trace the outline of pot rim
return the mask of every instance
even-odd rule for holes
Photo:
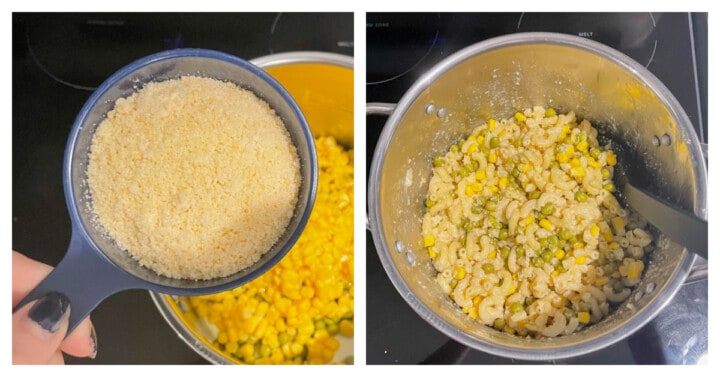
[[[475,338],[447,322],[416,297],[405,282],[391,259],[387,241],[379,226],[382,222],[379,205],[379,179],[391,138],[404,115],[416,99],[437,79],[460,63],[477,55],[501,48],[530,44],[544,44],[557,45],[581,49],[604,58],[626,70],[650,88],[659,98],[689,138],[688,147],[697,173],[694,211],[699,217],[707,218],[707,168],[702,157],[701,145],[689,119],[683,108],[665,85],[647,69],[631,58],[608,46],[585,38],[558,33],[542,32],[525,32],[496,37],[473,44],[454,53],[437,64],[419,78],[402,97],[390,115],[381,133],[373,155],[368,183],[368,194],[369,226],[376,249],[384,269],[396,289],[407,303],[427,322],[452,339],[474,349],[504,357],[526,360],[555,360],[580,356],[606,347],[627,337],[648,323],[670,302],[682,285],[697,258],[695,254],[684,251],[684,256],[665,288],[666,298],[654,300],[643,309],[643,315],[636,315],[615,330],[589,341],[569,346],[542,349],[506,347]]]

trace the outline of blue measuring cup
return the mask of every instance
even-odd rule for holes
[[[201,49],[178,49],[158,53],[140,59],[122,68],[99,86],[84,105],[74,123],[66,147],[63,170],[63,185],[72,226],[71,242],[64,258],[47,277],[13,308],[13,312],[30,302],[53,292],[60,292],[70,299],[70,313],[68,334],[100,303],[112,294],[129,289],[142,289],[177,295],[204,295],[227,290],[251,281],[265,272],[281,259],[293,246],[307,223],[315,198],[317,187],[317,159],[313,138],[305,117],[292,97],[275,79],[253,64],[234,56],[217,51]],[[272,248],[265,253],[255,264],[230,276],[208,280],[175,279],[163,276],[141,265],[111,239],[94,218],[87,178],[87,170],[91,143],[96,129],[112,108],[117,99],[132,95],[147,83],[174,79],[184,75],[202,76],[235,83],[266,101],[283,121],[297,150],[301,166],[301,185],[294,215],[284,233]]]

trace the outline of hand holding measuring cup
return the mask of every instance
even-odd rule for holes
[[[69,308],[66,296],[53,293],[42,298],[21,308],[13,314],[13,364],[64,364],[63,353],[78,357],[85,357],[94,358],[97,352],[97,338],[93,327],[90,318],[85,318],[78,326],[73,333],[65,338],[67,332]],[[36,285],[52,271],[52,267],[33,260],[13,250],[12,257],[12,301],[14,306]]]
[[[303,114],[293,99],[280,84],[258,67],[239,58],[216,51],[197,49],[177,49],[148,56],[126,66],[109,78],[91,95],[76,119],[69,137],[64,158],[63,181],[72,227],[71,241],[65,257],[49,275],[18,303],[14,303],[13,313],[19,313],[30,302],[50,296],[66,302],[69,308],[67,331],[69,335],[99,303],[112,294],[129,289],[140,289],[185,296],[209,294],[227,290],[243,284],[261,275],[281,259],[295,243],[306,224],[314,202],[317,184],[317,162],[312,135]],[[226,276],[203,280],[166,277],[142,265],[112,239],[96,220],[97,215],[93,212],[87,172],[92,141],[98,127],[115,105],[116,100],[130,96],[149,83],[176,79],[185,76],[199,76],[232,83],[253,93],[269,105],[281,120],[297,153],[301,183],[292,217],[277,241],[253,265]]]

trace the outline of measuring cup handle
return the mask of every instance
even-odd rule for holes
[[[73,233],[68,251],[62,260],[44,280],[39,283],[36,287],[13,308],[13,313],[30,302],[46,296],[49,292],[60,292],[68,298],[70,311],[68,334],[101,302],[112,294],[126,289],[135,288],[137,284],[131,275],[114,266],[111,262],[97,252],[83,239]]]

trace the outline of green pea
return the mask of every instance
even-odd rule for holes
[[[623,290],[625,288],[621,281],[617,280],[615,280],[612,285],[614,291],[619,292]]]
[[[502,228],[499,232],[498,237],[500,240],[504,240],[508,238],[509,234],[508,229],[506,228]]]
[[[495,271],[494,266],[494,265],[490,263],[486,263],[481,266],[483,271],[487,274],[490,274],[494,272]]]
[[[453,145],[450,147],[450,151],[454,153],[460,152],[459,151],[459,147],[457,145]]]
[[[559,169],[560,167],[560,163],[558,161],[554,160],[550,162],[549,167],[551,169],[555,168]]]
[[[533,257],[531,263],[532,261],[532,265],[539,268],[542,268],[545,262],[542,257]]]
[[[502,318],[499,318],[495,319],[493,326],[496,330],[501,331],[505,326],[505,320]]]
[[[588,197],[587,193],[586,193],[583,191],[577,191],[575,195],[575,198],[577,201],[582,203],[587,201]]]
[[[479,135],[483,136],[486,135],[489,130],[488,128],[484,128],[479,131]]]
[[[438,167],[442,166],[444,164],[445,160],[442,156],[438,155],[437,155],[433,157],[433,166]]]
[[[465,165],[458,172],[460,176],[464,178],[468,176],[470,173],[470,172]]]
[[[567,270],[562,263],[558,263],[556,269],[559,273],[563,273],[568,271]]]
[[[546,238],[542,238],[538,239],[538,241],[540,245],[541,248],[547,248],[549,245],[548,239],[545,237]]]
[[[568,241],[569,244],[572,245],[573,245],[578,242],[578,239],[576,235],[573,235]]]
[[[567,228],[562,228],[558,234],[561,240],[568,241],[572,236],[572,232],[571,230]]]
[[[500,142],[499,138],[495,137],[492,137],[490,141],[490,147],[493,148],[497,148],[499,146]]]
[[[520,245],[517,245],[515,248],[516,255],[519,257],[523,257],[525,254],[525,250],[524,246]]]
[[[544,262],[549,262],[551,261],[553,257],[553,253],[549,250],[545,250],[542,254],[542,256],[541,256]]]
[[[488,211],[495,211],[497,208],[497,202],[489,201],[488,200],[485,204],[485,209]]]
[[[541,193],[539,191],[535,190],[531,192],[530,191],[529,198],[532,199],[538,199],[541,195]]]
[[[617,270],[617,266],[612,262],[610,262],[603,265],[602,266],[603,271],[606,276],[609,276]]]
[[[594,158],[594,159],[598,159],[601,153],[600,149],[598,148],[592,147],[589,152],[590,156]]]
[[[428,198],[427,200],[426,198],[426,203],[425,203],[427,208],[430,208],[437,204],[436,201],[432,200]]]
[[[536,299],[533,296],[529,296],[525,298],[525,306],[529,306],[533,304],[534,303]]]
[[[541,208],[541,212],[546,215],[550,215],[553,214],[556,208],[554,204],[549,202],[548,202]]]
[[[510,248],[506,246],[505,246],[500,249],[500,254],[503,259],[507,259],[509,255],[510,251]]]
[[[557,246],[559,241],[557,235],[552,235],[548,237],[548,246],[551,247],[555,247]]]
[[[608,183],[604,185],[603,184],[603,188],[608,191],[612,193],[613,192],[615,192],[615,185],[612,183]]]
[[[601,171],[601,175],[603,179],[609,179],[611,175],[609,169],[605,168],[602,168]]]
[[[517,148],[521,147],[523,144],[523,139],[519,137],[514,140],[513,145]]]
[[[516,178],[520,175],[520,171],[516,168],[513,168],[512,172],[511,170],[511,176],[515,178]]]

